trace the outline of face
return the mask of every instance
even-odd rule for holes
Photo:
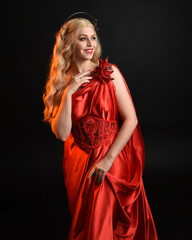
[[[93,28],[91,27],[83,27],[81,28],[80,28],[77,34],[76,45],[75,56],[77,59],[86,60],[91,60],[94,54],[95,50],[97,46],[97,41],[95,32]]]

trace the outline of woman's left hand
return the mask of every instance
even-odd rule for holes
[[[106,174],[109,170],[111,167],[113,163],[113,160],[109,159],[106,155],[105,157],[98,161],[98,162],[93,168],[90,172],[88,176],[88,180],[94,173],[95,175],[95,180],[96,184],[98,184],[102,183],[104,179]]]

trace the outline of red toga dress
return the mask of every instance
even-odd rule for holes
[[[90,82],[82,84],[80,89],[72,95],[72,129],[70,134],[64,143],[64,151],[63,164],[64,178],[72,221],[69,236],[69,240],[151,240],[158,240],[157,236],[155,226],[145,192],[142,177],[145,156],[143,140],[139,124],[139,122],[128,142],[119,154],[114,161],[112,166],[107,173],[103,182],[99,185],[95,184],[94,175],[88,181],[87,177],[90,171],[93,167],[107,152],[122,124],[122,120],[118,110],[115,92],[115,87],[110,76],[113,71],[107,57],[104,61],[99,58],[99,65],[92,73],[93,77]],[[128,87],[124,78],[123,78],[128,92],[131,97]]]

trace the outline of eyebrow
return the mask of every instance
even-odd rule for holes
[[[79,35],[80,38],[81,35],[88,36],[86,34],[83,34]],[[91,36],[96,35],[95,33]]]

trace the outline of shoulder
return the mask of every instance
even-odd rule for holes
[[[111,65],[111,69],[113,72],[111,74],[111,78],[113,79],[113,83],[114,83],[117,88],[118,86],[116,85],[120,85],[124,84],[124,78],[121,72],[117,66],[118,65],[116,65],[112,63],[109,65]]]
[[[111,71],[112,69],[113,71],[110,76],[111,76],[113,85],[115,86],[115,90],[116,96],[122,97],[123,96],[125,97],[126,96],[128,97],[129,90],[127,82],[124,77],[120,70],[116,64],[110,63],[111,67]]]
[[[124,80],[125,81],[123,76],[117,65],[108,61],[108,56],[104,61],[100,60],[100,67],[104,70],[100,72],[104,72],[108,75],[110,75],[111,79],[112,79],[115,86],[120,85],[118,84],[123,84]]]
[[[111,64],[111,68],[113,71],[111,75],[114,77],[118,77],[122,74],[121,73],[119,69],[115,64],[111,63],[110,66]]]

